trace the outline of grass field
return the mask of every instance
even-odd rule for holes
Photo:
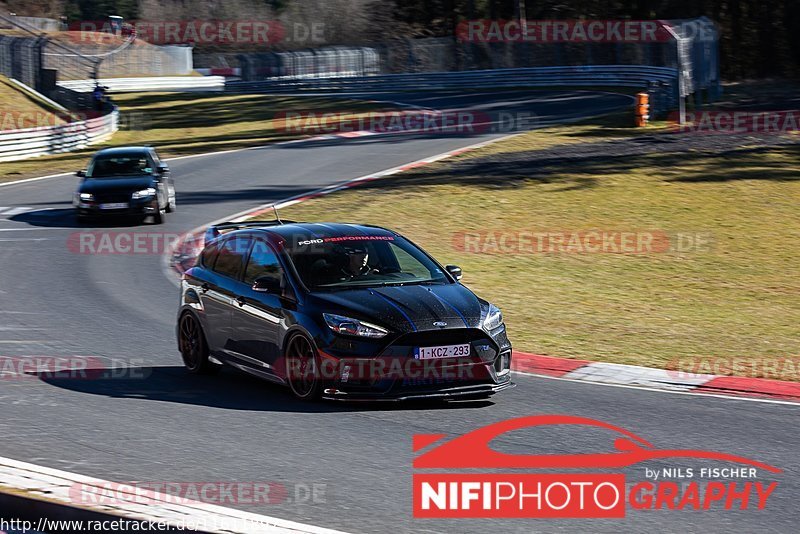
[[[347,190],[284,209],[280,216],[296,220],[362,222],[392,227],[411,238],[444,263],[456,263],[464,268],[464,283],[502,308],[517,350],[549,355],[670,368],[686,368],[686,359],[722,363],[703,370],[726,374],[725,363],[744,358],[752,362],[748,375],[797,380],[800,369],[786,360],[800,363],[800,264],[797,260],[800,238],[800,179],[800,144],[760,147],[757,142],[730,142],[717,138],[696,141],[711,148],[663,150],[653,153],[638,149],[641,131],[590,124],[535,131],[458,157],[387,178],[364,187]],[[639,253],[579,252],[572,248],[540,253],[533,247],[496,247],[487,239],[520,231],[563,231],[568,235],[589,230],[626,231],[668,239],[670,249]],[[629,149],[626,156],[605,155],[617,145],[582,158],[578,141],[616,142]],[[482,233],[477,245],[465,248],[464,234]],[[665,138],[656,134],[646,143],[659,145]]]
[[[48,124],[63,124],[63,120],[52,114],[52,109],[32,99],[13,85],[6,77],[0,76],[0,130],[7,129],[27,128],[37,126],[37,118],[45,115],[53,121]]]
[[[385,109],[387,105],[328,98],[252,95],[230,95],[210,93],[126,93],[112,96],[119,107],[124,129],[115,134],[110,141],[79,151],[21,161],[0,163],[0,182],[33,176],[73,171],[85,167],[88,157],[97,150],[106,146],[133,144],[150,144],[157,147],[163,155],[168,157],[254,146],[302,137],[299,133],[283,131],[274,119],[277,112],[312,110],[320,112],[346,109],[356,114],[377,109]]]

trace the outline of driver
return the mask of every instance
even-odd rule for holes
[[[369,256],[367,249],[359,245],[349,245],[342,247],[342,252],[344,259],[342,270],[343,274],[350,278],[362,276],[378,272],[368,266]]]
[[[329,260],[324,258],[316,261],[311,269],[315,278],[324,284],[349,281],[360,277],[380,273],[378,269],[368,267],[369,255],[367,249],[361,245],[335,245]]]

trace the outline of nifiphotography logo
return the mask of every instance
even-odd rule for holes
[[[491,424],[446,441],[443,433],[414,435],[413,446],[415,453],[427,449],[413,461],[413,514],[418,518],[624,518],[628,508],[636,510],[661,509],[689,511],[700,510],[763,510],[778,485],[769,475],[783,472],[779,468],[751,459],[721,452],[691,449],[659,449],[644,439],[625,429],[593,419],[564,415],[542,415],[522,417]],[[571,454],[510,454],[498,452],[491,447],[491,442],[509,432],[534,427],[550,427],[558,425],[571,425],[592,434],[601,429],[614,433],[614,452]],[[643,480],[626,482],[626,474],[607,471],[620,470],[646,462],[658,463],[642,469]],[[697,467],[664,467],[670,460],[699,462]],[[549,470],[545,473],[518,472],[536,469]],[[436,470],[436,473],[420,473],[419,470]],[[453,473],[448,470],[469,470],[462,473]],[[563,469],[570,473],[551,473]],[[680,485],[669,478],[682,480]]]

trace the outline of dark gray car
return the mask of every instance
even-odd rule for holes
[[[155,224],[163,224],[165,214],[175,211],[176,205],[174,184],[167,165],[158,155],[154,148],[145,146],[131,146],[104,149],[94,155],[87,169],[76,173],[82,180],[74,196],[73,203],[76,209],[76,217],[80,221],[109,216],[124,216],[144,218],[151,216]]]

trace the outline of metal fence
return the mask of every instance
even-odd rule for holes
[[[38,88],[41,84],[42,55],[44,43],[44,39],[15,37],[0,35],[0,74],[6,77],[16,79],[31,87]]]
[[[46,47],[43,54],[45,68],[57,70],[59,80],[81,80],[90,78],[96,75],[102,78],[140,76],[155,76],[186,75],[192,73],[192,48],[185,46],[156,46],[136,41],[124,46],[118,43],[114,46],[86,43],[73,45],[70,52],[58,48],[51,41]]]
[[[30,18],[0,15],[0,24],[17,30],[24,36],[0,36],[0,73],[18,80],[43,92],[49,91],[57,80],[82,80],[99,77],[186,75],[193,71],[192,48],[187,46],[155,46],[137,39],[135,29],[126,34],[124,40],[112,34],[83,31],[61,32],[56,35],[44,35],[38,26],[30,25]],[[45,75],[43,71],[49,71],[51,75]]]
[[[250,81],[274,78],[299,79],[306,78],[330,78],[377,75],[381,72],[381,58],[377,49],[364,47],[327,47],[318,49],[284,52],[269,52],[253,54],[242,54],[238,56],[242,79]]]
[[[702,17],[688,20],[655,21],[660,31],[658,40],[634,42],[536,42],[517,40],[490,42],[460,40],[457,36],[419,39],[398,39],[368,48],[332,47],[305,51],[238,55],[243,81],[253,82],[260,80],[362,77],[389,74],[463,72],[484,72],[512,69],[571,67],[634,66],[668,68],[678,73],[677,95],[672,103],[684,102],[680,97],[694,96],[697,102],[716,99],[720,95],[719,54],[719,33],[711,20]],[[335,87],[338,82],[317,85],[322,89]],[[298,88],[312,87],[313,84],[297,84]],[[291,84],[276,84],[276,88],[291,87]],[[587,85],[597,85],[594,80],[586,79]],[[664,93],[664,88],[654,89],[648,84],[647,88]]]
[[[394,74],[348,78],[336,78],[276,79],[256,81],[225,81],[226,92],[261,93],[341,91],[347,92],[416,91],[471,88],[586,87],[628,87],[650,91],[651,97],[651,107],[654,113],[664,112],[677,106],[679,97],[679,71],[673,68],[632,65],[591,65],[593,66],[516,68],[455,72]]]

